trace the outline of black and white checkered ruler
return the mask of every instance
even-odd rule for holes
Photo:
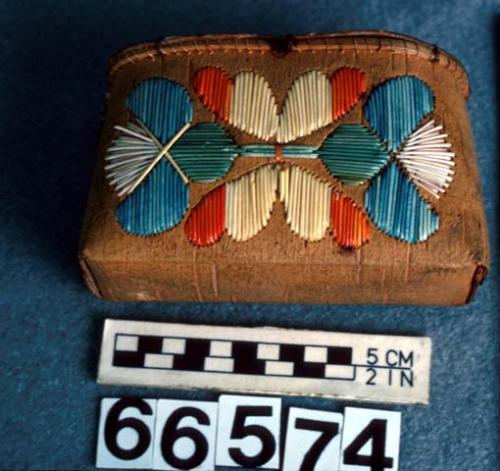
[[[210,326],[112,320],[106,320],[104,330],[98,376],[98,381],[103,384],[132,385],[175,388],[203,388],[247,392],[263,392],[285,394],[312,395],[371,401],[402,403],[428,403],[431,354],[431,339],[423,337],[369,335],[271,328],[253,328]]]

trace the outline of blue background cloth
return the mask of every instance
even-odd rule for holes
[[[132,394],[152,397],[216,399],[213,393],[102,387],[95,383],[99,341],[104,317],[217,324],[264,325],[373,333],[428,335],[434,340],[430,406],[384,407],[402,411],[401,471],[497,470],[499,346],[497,245],[499,121],[500,57],[500,2],[476,0],[360,1],[259,0],[222,1],[62,1],[3,0],[0,4],[0,464],[0,468],[91,469],[94,461],[99,397]],[[350,306],[167,304],[113,304],[95,299],[84,287],[76,262],[77,242],[95,158],[95,150],[104,109],[107,61],[114,52],[133,43],[173,35],[230,32],[251,32],[274,34],[341,31],[352,29],[383,29],[408,34],[436,44],[459,57],[469,72],[472,89],[469,108],[477,149],[493,251],[491,274],[471,305],[455,308],[441,308]],[[320,399],[288,398],[284,403],[340,411],[347,403]]]

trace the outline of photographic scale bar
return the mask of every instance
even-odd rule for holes
[[[272,328],[252,328],[112,320],[105,321],[98,375],[98,382],[105,384],[177,388],[200,388],[230,391],[319,396],[380,402],[428,404],[431,355],[431,339],[426,337],[373,335]]]

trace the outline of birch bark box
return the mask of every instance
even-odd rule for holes
[[[487,274],[489,254],[487,230],[467,106],[469,84],[465,70],[455,58],[436,47],[404,36],[377,31],[281,38],[237,35],[182,37],[135,45],[117,54],[110,62],[106,114],[98,151],[98,158],[82,232],[79,259],[86,283],[96,296],[115,301],[188,301],[441,304],[467,303]]]

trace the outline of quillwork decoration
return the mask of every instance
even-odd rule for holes
[[[191,100],[185,88],[175,82],[159,78],[142,81],[127,98],[126,106],[131,113],[131,119],[125,127],[115,125],[118,135],[107,150],[105,168],[109,181],[120,196],[128,196],[119,205],[116,212],[117,220],[124,230],[132,234],[146,236],[160,233],[174,227],[181,221],[189,206],[189,183],[213,182],[226,174],[237,155],[237,147],[229,134],[218,124],[210,123],[192,124],[193,109]]]
[[[322,72],[313,70],[300,75],[292,84],[285,99],[282,112],[278,115],[278,107],[270,86],[266,79],[257,73],[249,71],[240,72],[233,79],[224,69],[208,66],[197,71],[193,79],[194,88],[204,105],[222,121],[259,138],[264,140],[275,139],[279,143],[286,143],[307,135],[333,122],[343,116],[355,105],[366,88],[366,78],[362,71],[352,68],[341,68],[329,78]]]
[[[370,222],[387,235],[408,243],[426,241],[439,228],[439,217],[425,196],[439,198],[450,185],[454,174],[454,154],[441,125],[428,116],[434,111],[434,97],[430,88],[416,76],[403,76],[390,79],[374,88],[363,105],[364,122],[338,125],[319,147],[294,143],[298,139],[338,121],[363,99],[366,89],[366,77],[362,70],[346,67],[339,69],[330,77],[318,70],[311,70],[296,78],[288,91],[280,114],[272,89],[264,77],[252,71],[242,71],[233,76],[221,68],[209,66],[195,71],[192,81],[194,91],[202,103],[221,123],[193,123],[193,102],[187,90],[178,83],[162,78],[153,78],[142,81],[133,89],[125,102],[130,115],[127,124],[115,126],[116,136],[107,150],[105,167],[107,178],[121,200],[116,211],[116,219],[124,230],[134,235],[149,236],[172,229],[184,218],[189,207],[190,184],[217,182],[228,173],[235,159],[239,157],[256,158],[256,167],[235,179],[218,185],[207,193],[190,211],[184,227],[186,236],[196,246],[211,246],[226,233],[233,241],[244,242],[256,235],[268,225],[275,202],[283,203],[287,223],[294,234],[307,241],[319,241],[329,233],[342,248],[359,248],[371,238]],[[300,166],[301,159],[319,159],[323,162],[325,168],[340,184],[327,181]],[[367,184],[362,208],[342,192],[342,186]],[[254,143],[238,146],[227,129],[236,128],[256,139]]]
[[[234,241],[244,241],[253,237],[266,226],[270,218],[273,205],[277,198],[285,205],[286,221],[293,233],[308,241],[317,241],[324,238],[329,228],[333,231],[334,240],[342,247],[359,247],[370,239],[370,231],[368,219],[364,213],[353,201],[313,174],[297,165],[269,163],[251,171],[237,179],[226,183],[209,192],[192,211],[186,223],[185,232],[190,241],[196,245],[205,246],[213,244],[226,232]]]

